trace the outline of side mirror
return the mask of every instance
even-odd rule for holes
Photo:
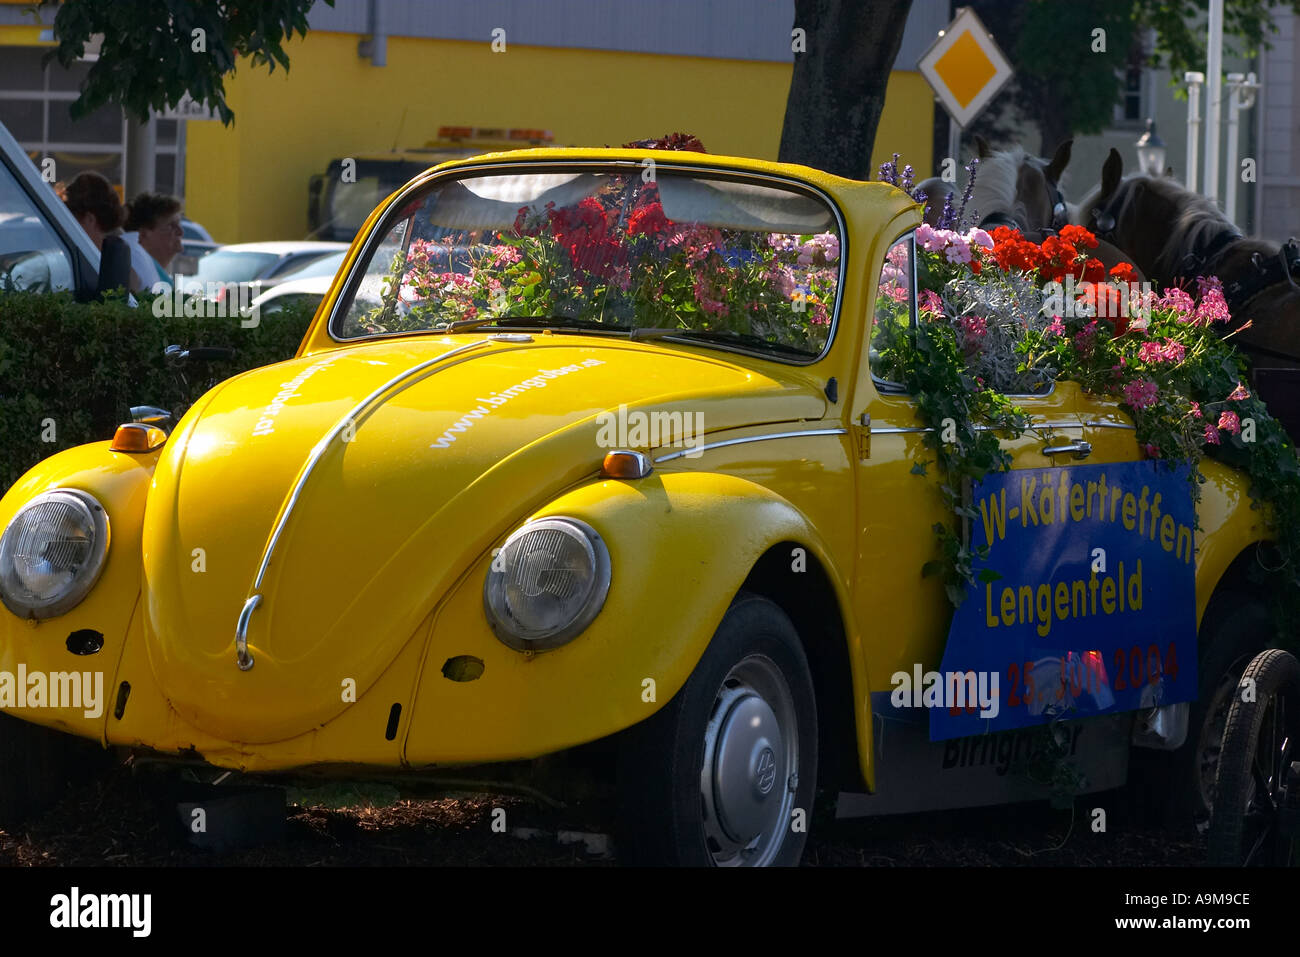
[[[112,289],[121,288],[130,290],[130,249],[124,240],[116,236],[106,236],[103,241],[96,291],[96,298],[102,299],[105,293]]]

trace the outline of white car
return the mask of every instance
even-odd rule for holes
[[[277,241],[224,245],[200,259],[193,279],[205,286],[208,282],[231,283],[249,283],[254,298],[282,282],[299,269],[327,256],[343,254],[349,246],[345,243],[310,241]]]

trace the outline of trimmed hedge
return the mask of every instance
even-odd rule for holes
[[[292,358],[312,318],[313,308],[299,304],[262,316],[259,326],[243,329],[238,318],[155,317],[147,302],[133,308],[121,300],[77,304],[70,294],[0,293],[0,489],[6,490],[31,467],[56,451],[111,437],[117,425],[130,420],[130,406],[151,405],[169,409],[195,401],[204,391],[209,374],[221,380],[251,368]],[[187,369],[190,385],[184,390],[163,359],[163,349],[168,345],[232,347],[235,359]]]

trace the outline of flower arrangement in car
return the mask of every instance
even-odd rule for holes
[[[710,332],[735,332],[806,349],[826,339],[839,271],[840,241],[834,232],[803,234],[730,229],[666,217],[656,183],[632,178],[569,206],[520,207],[510,228],[498,230],[439,229],[434,237],[414,239],[405,254],[396,255],[384,305],[375,310],[369,329],[427,328],[435,323],[559,315],[583,323],[626,323],[634,317],[639,325]]]
[[[1013,402],[1014,397],[1045,394],[1056,380],[1075,380],[1089,393],[1114,397],[1131,416],[1145,457],[1191,466],[1190,475],[1204,481],[1196,467],[1207,453],[1246,469],[1253,478],[1252,495],[1273,507],[1286,567],[1294,568],[1300,556],[1300,501],[1300,467],[1288,435],[1244,384],[1245,366],[1229,337],[1220,332],[1232,318],[1218,278],[1200,278],[1193,289],[1173,287],[1157,292],[1124,261],[1108,269],[1090,253],[1099,246],[1096,237],[1081,226],[1069,226],[1035,244],[1015,228],[948,230],[923,224],[916,229],[917,323],[911,324],[902,269],[907,251],[900,243],[889,252],[881,276],[873,344],[881,377],[904,384],[935,424],[951,416],[972,425],[965,443],[937,444],[940,464],[954,474],[977,478],[1008,464],[991,432],[973,429],[975,419],[1014,433],[1034,427]],[[969,580],[970,558],[952,529],[939,534],[951,562],[949,577]],[[951,504],[958,513],[963,507],[954,487]]]

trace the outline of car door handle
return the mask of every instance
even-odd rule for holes
[[[1071,453],[1075,459],[1084,459],[1092,453],[1092,445],[1086,441],[1078,441],[1056,446],[1045,446],[1041,452],[1048,457],[1060,454]]]

